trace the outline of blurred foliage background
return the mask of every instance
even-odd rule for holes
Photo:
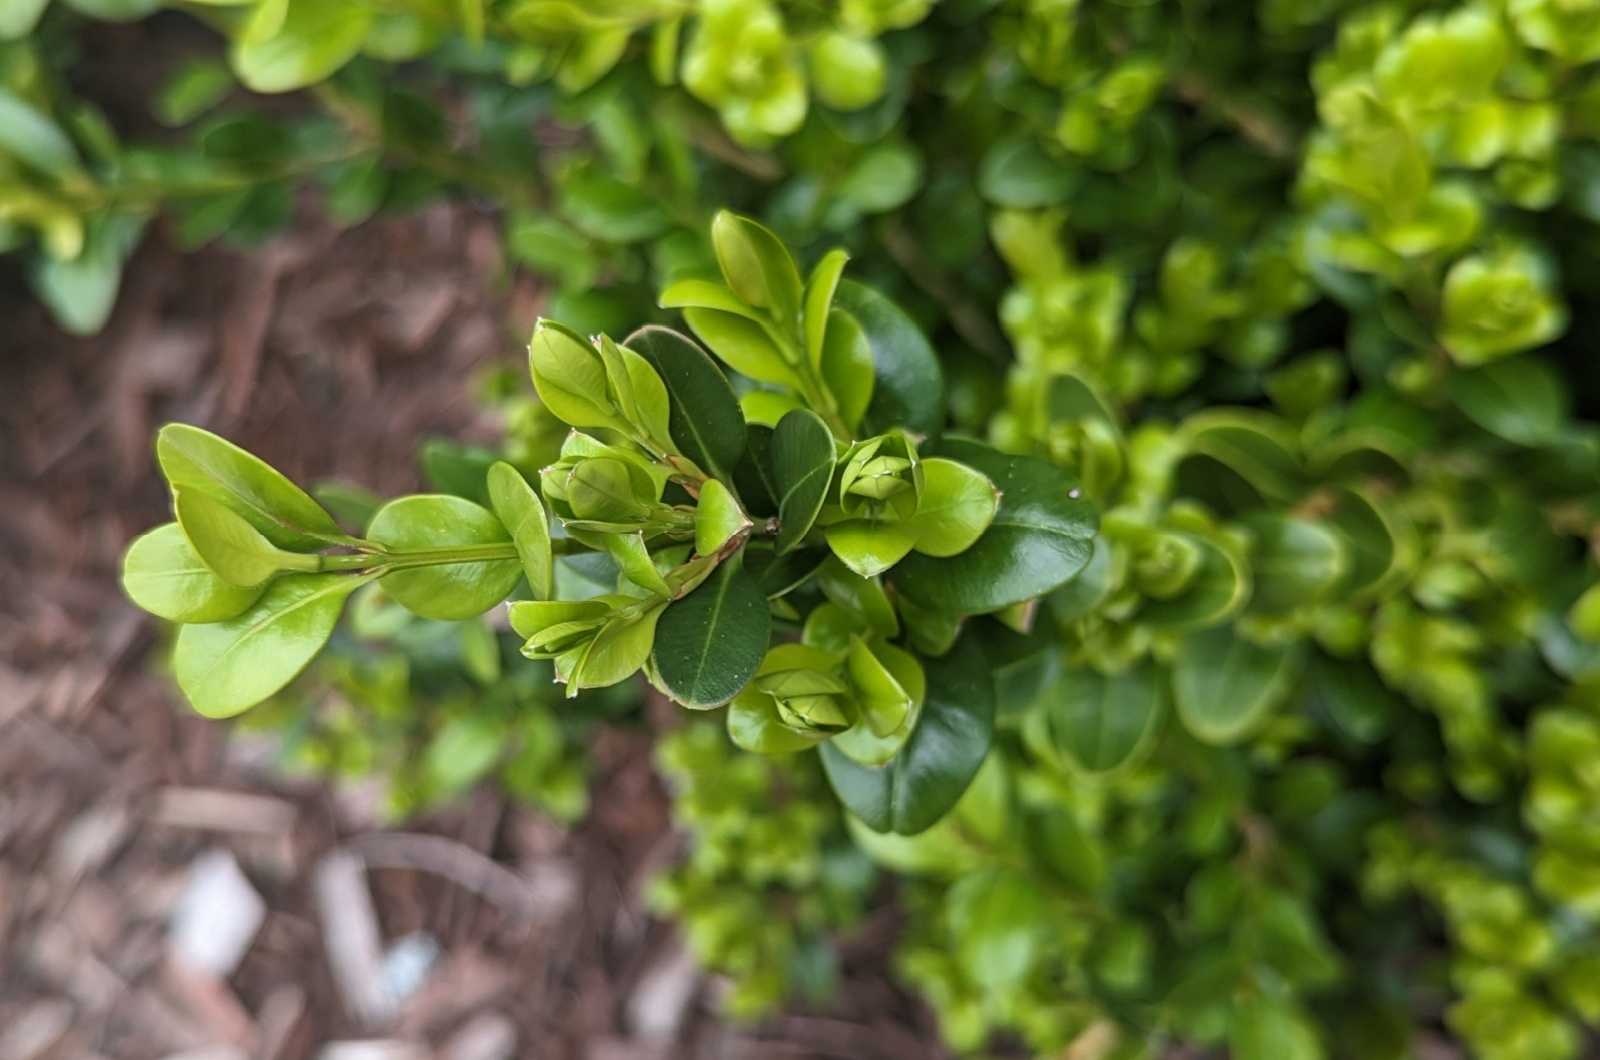
[[[1237,1060],[1416,1057],[1424,1034],[1447,1033],[1481,1060],[1564,1060],[1600,1050],[1600,605],[1594,554],[1600,495],[1593,305],[1600,296],[1600,1],[1277,0],[321,0],[0,0],[0,248],[68,331],[103,327],[140,231],[159,216],[185,244],[259,245],[288,223],[305,193],[341,224],[460,196],[501,218],[509,262],[549,278],[547,315],[588,332],[668,320],[654,297],[669,281],[714,270],[703,232],[724,205],[759,217],[809,256],[843,243],[854,271],[913,312],[944,359],[950,427],[1071,467],[1105,514],[1091,567],[1033,614],[986,633],[1005,670],[998,744],[955,815],[917,837],[880,837],[842,818],[810,755],[779,762],[737,754],[708,722],[669,737],[658,757],[692,850],[655,893],[703,961],[732,975],[729,1015],[749,1018],[829,982],[828,931],[855,920],[889,871],[909,917],[896,960],[958,1051],[1133,1060],[1189,1043],[1224,1045]],[[584,812],[583,731],[638,708],[591,695],[568,707],[485,626],[398,618],[375,597],[356,609],[333,654],[264,713],[296,764],[337,774],[382,774],[400,816],[491,776],[564,820]],[[93,66],[92,20],[178,20],[196,43],[177,72],[119,104],[146,117],[117,122],[73,88]],[[560,437],[525,391],[501,379],[488,388],[510,425],[505,457],[531,473],[550,460]],[[436,489],[477,481],[491,456],[439,445],[422,456]]]

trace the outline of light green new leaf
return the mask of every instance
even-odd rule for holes
[[[830,325],[830,314],[836,289],[850,256],[843,249],[835,249],[828,252],[815,266],[805,286],[803,327],[807,356],[813,367],[820,369],[823,363],[824,342]]]
[[[518,470],[504,462],[498,462],[489,469],[486,481],[493,511],[512,536],[534,600],[549,600],[553,594],[553,560],[548,515],[542,502]]]
[[[641,533],[607,534],[604,538],[606,550],[621,572],[635,585],[648,592],[663,596],[671,596],[671,589],[655,565]]]
[[[223,622],[182,626],[176,642],[173,663],[177,683],[196,710],[210,718],[234,717],[278,692],[315,657],[335,629],[347,595],[374,576],[324,573],[290,575],[275,580],[249,610]]]
[[[695,551],[702,555],[713,555],[736,534],[752,524],[731,493],[719,480],[711,479],[702,487],[695,515]]]
[[[683,315],[693,331],[722,361],[735,371],[754,380],[798,390],[801,385],[799,378],[779,348],[761,325],[753,320],[715,309],[687,308]]]
[[[178,522],[195,553],[212,572],[231,585],[246,588],[258,587],[282,571],[315,571],[319,569],[318,557],[287,552],[277,548],[245,519],[221,502],[202,492],[179,487],[175,492],[174,509]]]
[[[648,501],[637,494],[638,482],[628,463],[620,459],[601,457],[581,460],[567,478],[567,501],[574,515],[583,521],[623,523],[643,518],[648,510]]]
[[[770,614],[764,592],[735,558],[726,560],[696,589],[667,607],[657,627],[653,655],[654,669],[664,689],[677,702],[693,708],[710,708],[732,700],[754,677],[768,649],[770,638]]]
[[[872,345],[855,317],[842,310],[834,310],[829,314],[820,366],[822,376],[837,405],[841,418],[852,428],[858,426],[870,406],[875,390],[876,379]]]
[[[242,83],[253,91],[264,93],[289,92],[327,79],[357,55],[373,22],[374,12],[368,5],[350,0],[291,0],[275,32],[257,31],[240,34],[231,52],[231,62]]]
[[[492,512],[460,497],[422,494],[404,497],[389,502],[374,516],[367,537],[387,548],[394,559],[407,552],[438,550],[462,550],[464,559],[475,551],[498,545],[509,546],[504,551],[516,553],[510,534]],[[395,570],[383,576],[383,589],[397,602],[423,617],[445,620],[459,620],[482,614],[503,601],[523,574],[520,562],[513,554],[505,558],[477,559]]]
[[[927,698],[902,752],[882,767],[861,766],[828,743],[822,746],[822,759],[830,783],[850,812],[875,831],[912,835],[930,828],[955,805],[981,767],[993,737],[995,703],[993,686],[983,653],[970,638],[961,638],[946,657],[925,662]]]
[[[956,555],[972,546],[992,522],[999,505],[1000,497],[993,484],[979,472],[950,460],[939,458],[923,460],[924,491],[915,516],[909,522],[918,530],[915,550],[928,556],[945,557]]]
[[[174,489],[189,489],[215,498],[240,515],[277,547],[289,549],[317,549],[332,544],[349,544],[353,540],[341,532],[331,516],[295,484],[260,459],[212,433],[184,424],[167,424],[157,435],[157,457],[166,479]]]
[[[875,735],[885,737],[897,732],[910,716],[914,699],[860,637],[852,636],[847,656],[847,670],[852,688],[863,713],[863,720]]]
[[[17,40],[31,33],[50,0],[0,0],[0,40]],[[4,120],[0,117],[0,126],[4,126]]]
[[[713,220],[711,232],[713,247],[728,286],[747,304],[767,310],[784,328],[798,325],[802,290],[798,269],[786,247],[772,232],[754,220],[723,210]]]
[[[658,621],[663,613],[663,608],[655,607],[636,618],[611,620],[591,642],[571,674],[567,675],[568,697],[573,697],[583,688],[608,687],[627,679],[639,671],[649,659]]]
[[[679,452],[715,478],[730,480],[745,450],[746,429],[739,405],[722,371],[696,343],[675,331],[657,326],[647,326],[629,336],[623,344],[653,366],[670,394],[669,433]]]
[[[541,401],[556,417],[574,427],[625,428],[610,397],[606,367],[600,353],[594,346],[563,326],[541,319],[536,326],[529,347],[530,372]]]
[[[1039,699],[1039,709],[1044,712],[1054,743],[1077,767],[1090,774],[1107,774],[1136,761],[1150,744],[1165,709],[1168,693],[1164,674],[1148,660],[1123,673],[1106,676],[1086,667],[1065,669]]]
[[[821,419],[810,410],[798,409],[785,415],[772,434],[770,454],[774,490],[778,504],[780,524],[774,550],[780,555],[787,553],[801,542],[817,518],[827,494],[832,477],[836,455],[833,436]]]
[[[871,647],[871,654],[910,700],[910,705],[899,725],[885,735],[876,732],[871,721],[872,709],[859,695],[860,683],[851,680],[857,691],[863,714],[850,729],[835,736],[832,741],[832,747],[857,763],[866,766],[882,766],[901,752],[917,724],[917,719],[926,700],[927,680],[925,672],[915,656],[888,643],[878,642]]]
[[[761,319],[761,314],[724,285],[701,279],[687,279],[677,281],[667,286],[658,299],[658,305],[663,308],[702,308],[716,310],[756,320]]]
[[[122,585],[129,598],[142,609],[161,618],[180,623],[212,623],[232,618],[249,608],[262,594],[262,588],[242,588],[223,581],[203,564],[176,522],[157,527],[134,540],[124,555]]]
[[[1228,1038],[1229,1053],[1233,1060],[1324,1060],[1326,1053],[1316,1035],[1305,1019],[1284,1001],[1259,996],[1241,1000],[1233,1009]]]
[[[1044,595],[1072,578],[1088,563],[1099,521],[1093,505],[1083,494],[1077,479],[1065,470],[1037,458],[1006,455],[975,441],[946,439],[940,453],[983,474],[1000,492],[1000,503],[993,520],[975,544],[955,556],[944,558],[912,554],[897,565],[894,583],[913,602],[929,610],[955,614],[977,614],[995,611]]]
[[[1288,697],[1301,670],[1303,643],[1260,645],[1239,635],[1230,624],[1188,635],[1181,644],[1172,672],[1173,690],[1177,714],[1190,734],[1203,742],[1221,746],[1239,742],[1260,726]]]
[[[30,168],[52,175],[59,175],[77,166],[80,162],[71,140],[51,117],[14,93],[0,87],[0,154],[9,155]],[[0,1],[0,39],[4,39],[4,4]]]
[[[863,519],[851,519],[828,526],[825,532],[829,548],[851,570],[863,577],[874,577],[888,571],[908,555],[917,542],[919,531],[914,524],[904,521],[878,521]]]

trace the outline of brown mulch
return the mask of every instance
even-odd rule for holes
[[[570,832],[485,788],[460,805],[386,832],[357,799],[272,773],[259,746],[189,712],[155,669],[161,632],[120,597],[116,561],[129,538],[167,516],[149,445],[153,427],[169,419],[202,424],[243,444],[302,482],[336,477],[390,494],[416,488],[411,453],[431,433],[493,443],[496,427],[475,409],[471,387],[488,367],[515,357],[539,303],[534,283],[504,274],[494,224],[462,208],[443,207],[342,233],[312,220],[249,256],[173,250],[157,232],[135,258],[112,325],[92,340],[63,337],[12,275],[0,273],[0,794],[0,1056],[7,1060],[227,1059],[654,1060],[689,1058],[932,1060],[940,1056],[926,1016],[893,987],[882,969],[894,919],[881,909],[844,950],[845,985],[830,1011],[794,1011],[755,1028],[728,1027],[714,1017],[716,987],[683,958],[673,932],[643,911],[643,883],[679,849],[642,732],[603,731],[593,744],[595,796],[591,817]],[[198,856],[226,850],[264,903],[264,917],[237,969],[213,978],[173,958],[169,930]],[[353,1000],[333,968],[359,951],[368,895],[382,945],[425,931],[441,951],[423,986],[390,1013]],[[326,1046],[351,1040],[376,1043],[363,1052]]]

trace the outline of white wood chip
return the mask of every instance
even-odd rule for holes
[[[222,980],[231,975],[247,952],[266,916],[266,905],[228,851],[214,847],[200,854],[191,865],[188,882],[170,918],[169,945],[174,960],[191,970]]]

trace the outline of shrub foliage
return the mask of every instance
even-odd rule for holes
[[[703,845],[663,894],[705,959],[738,975],[742,1012],[773,1001],[819,930],[848,918],[865,884],[834,880],[842,836],[901,877],[910,921],[897,966],[933,1003],[952,1046],[976,1053],[1008,1034],[1039,1055],[1133,1059],[1181,1042],[1224,1043],[1239,1060],[1408,1057],[1418,1034],[1448,1032],[1485,1060],[1584,1056],[1600,1018],[1600,655],[1594,559],[1600,447],[1588,354],[1600,183],[1600,6],[1591,1],[1121,0],[258,0],[180,5],[226,42],[149,101],[171,134],[139,144],[62,90],[81,19],[148,15],[158,0],[9,0],[0,14],[0,237],[66,327],[101,326],[142,223],[164,211],[181,239],[249,244],[285,223],[305,183],[346,223],[456,193],[498,211],[510,260],[549,276],[553,294],[529,361],[544,410],[575,429],[550,463],[488,466],[464,491],[395,499],[349,527],[256,458],[195,427],[166,427],[157,446],[177,517],[130,549],[125,584],[137,603],[181,624],[174,672],[200,710],[231,715],[280,690],[331,636],[351,592],[377,593],[431,621],[464,621],[507,599],[517,636],[573,690],[645,675],[686,708],[718,708],[733,744],[795,759],[762,772],[694,728],[661,757]],[[252,95],[305,88],[299,111],[261,108]],[[750,834],[736,836],[716,791],[740,802]]]

